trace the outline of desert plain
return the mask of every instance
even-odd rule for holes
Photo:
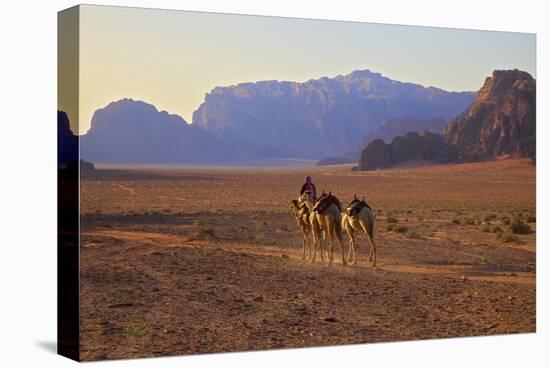
[[[82,360],[92,360],[333,345],[534,332],[536,327],[536,247],[535,168],[529,161],[516,159],[477,163],[407,167],[355,173],[349,165],[318,167],[262,168],[228,167],[109,167],[81,173],[80,193],[81,227],[80,264],[80,343]],[[301,260],[302,233],[288,209],[289,200],[296,199],[305,175],[311,175],[319,191],[331,191],[346,206],[355,194],[366,199],[376,213],[375,238],[378,256],[375,269],[368,262],[365,234],[358,235],[358,264],[344,267],[339,262],[338,246],[333,266],[328,267],[318,257],[314,264]],[[344,249],[348,251],[348,239],[344,232]]]

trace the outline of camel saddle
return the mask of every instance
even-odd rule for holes
[[[366,207],[367,208],[372,211],[372,208],[367,204],[365,200],[362,200],[356,199],[351,202],[349,206],[346,210],[346,213],[351,216],[357,215],[362,209]]]

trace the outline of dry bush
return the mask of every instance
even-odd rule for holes
[[[407,232],[409,228],[407,226],[401,225],[400,226],[396,226],[394,230],[396,232],[401,233],[405,233]]]
[[[398,222],[397,218],[396,218],[392,216],[388,215],[387,219],[387,223],[398,223]]]
[[[476,225],[476,220],[475,220],[472,218],[465,218],[464,220],[463,218],[462,224],[465,225]]]
[[[488,233],[492,230],[491,229],[489,226],[485,225],[483,226],[481,226],[480,229],[481,232]]]
[[[531,229],[529,225],[525,223],[518,218],[517,217],[514,221],[509,224],[509,228],[512,233],[517,234],[527,234],[531,233]]]
[[[484,220],[487,224],[488,223],[496,219],[496,215],[492,213],[488,213],[490,214],[486,214],[483,218],[483,222]]]

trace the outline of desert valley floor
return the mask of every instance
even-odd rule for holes
[[[250,350],[530,332],[535,331],[535,221],[535,168],[524,160],[506,160],[493,162],[392,169],[368,172],[352,172],[349,166],[294,168],[255,168],[101,169],[81,174],[81,278],[80,309],[81,358],[87,360]],[[313,264],[301,260],[302,235],[288,208],[288,202],[295,198],[306,174],[311,175],[319,190],[330,190],[345,206],[355,194],[366,197],[377,216],[375,236],[378,252],[377,268],[372,268],[367,261],[366,235],[359,235],[358,265],[342,267],[337,252],[331,268],[319,261]],[[529,225],[531,234],[513,234],[508,223],[514,217]],[[349,239],[343,235],[346,252]]]

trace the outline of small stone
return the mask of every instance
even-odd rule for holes
[[[258,302],[262,302],[264,301],[264,297],[260,295],[261,296],[257,296],[253,298],[253,301]]]
[[[339,321],[334,317],[326,317],[325,316],[324,321],[328,322],[332,322],[333,323]]]

